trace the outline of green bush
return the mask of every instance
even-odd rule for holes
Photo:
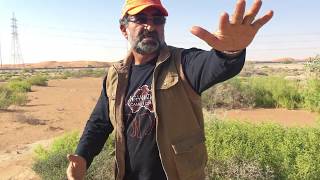
[[[8,108],[11,104],[11,100],[9,98],[10,94],[11,96],[11,91],[3,86],[0,86],[0,109],[4,109]]]
[[[12,90],[12,89],[5,86],[0,86],[0,109],[6,109],[11,105],[25,105],[27,101],[27,96],[25,92],[15,91],[17,90]]]
[[[206,124],[206,134],[207,139],[206,143],[208,148],[209,158],[207,173],[210,179],[215,179],[219,178],[226,179],[313,179],[320,177],[320,158],[319,154],[320,144],[320,128],[286,128],[273,124],[266,124],[256,125],[242,122],[232,121],[223,121],[214,119]]]
[[[249,79],[248,87],[254,92],[255,100],[255,107],[281,107],[289,109],[294,109],[300,107],[302,102],[303,102],[303,98],[300,93],[298,89],[298,83],[294,81],[285,80],[284,78],[280,77],[255,77]]]
[[[220,121],[210,114],[205,114],[206,122],[206,143],[209,157],[206,169],[206,179],[317,179],[320,175],[320,131],[319,127],[311,128],[286,128],[279,125],[271,124],[262,124],[256,125],[248,123],[233,121]],[[52,145],[51,149],[38,148],[36,151],[38,157],[33,168],[43,179],[64,179],[66,170],[68,163],[65,155],[73,152],[78,141],[78,135],[66,136]],[[86,179],[113,179],[114,156],[113,139],[109,139],[102,151],[95,159],[88,170]]]
[[[54,140],[54,141],[49,150],[46,149],[42,146],[40,146],[36,147],[35,151],[35,163],[32,168],[42,179],[50,180],[65,179],[66,175],[65,171],[68,164],[68,162],[67,157],[66,159],[67,154],[73,153],[77,144],[79,140],[79,133],[75,132],[72,133],[68,134],[67,134]]]
[[[27,83],[28,81],[31,85],[42,86],[47,86],[48,84],[48,78],[46,76],[40,75],[35,75],[37,76],[33,76],[27,79]]]
[[[41,146],[38,146],[35,150],[35,162],[32,167],[35,172],[43,179],[49,180],[66,179],[66,170],[69,163],[67,159],[67,154],[72,154],[75,150],[79,140],[79,132],[74,132],[72,133],[66,134],[63,136],[54,140],[53,144],[52,144],[48,150]],[[88,170],[86,179],[113,179],[114,158],[113,157],[113,138],[109,138],[108,142],[104,147],[102,151],[95,159]]]
[[[104,69],[83,69],[85,70],[71,71],[63,71],[63,73],[55,78],[67,79],[69,77],[79,78],[84,77],[102,77],[106,74],[106,70]]]
[[[16,80],[13,80],[9,81],[6,85],[7,87],[13,91],[20,92],[31,92],[31,85],[30,83],[26,81]]]
[[[281,77],[251,77],[249,78],[234,78],[232,79],[217,85],[211,88],[202,95],[203,106],[208,110],[215,108],[236,108],[259,107],[281,107],[289,109],[293,109],[297,108],[302,107],[303,101],[303,97],[300,92],[298,82],[286,80]]]
[[[313,111],[320,112],[320,79],[310,79],[309,81],[308,79],[307,85],[305,89],[303,94],[304,98],[304,104],[306,108]]]
[[[222,107],[231,109],[236,108],[253,107],[254,105],[254,95],[243,81],[242,79],[238,78],[234,78],[219,84],[213,87],[206,91],[202,94],[202,106],[208,110],[211,110],[215,108],[220,108]]]

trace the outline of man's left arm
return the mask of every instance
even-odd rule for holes
[[[201,93],[215,84],[224,81],[233,77],[239,73],[243,67],[245,60],[245,56],[246,52],[245,50],[235,53],[229,53],[221,52],[216,50],[206,51],[200,49],[192,48],[191,49],[187,49],[182,52],[182,59],[181,61],[183,70],[186,77],[192,88],[200,95]]]

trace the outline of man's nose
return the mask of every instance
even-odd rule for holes
[[[154,30],[155,30],[155,26],[152,21],[151,23],[148,19],[148,22],[144,24],[144,29],[148,30],[150,32]]]

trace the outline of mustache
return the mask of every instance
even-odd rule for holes
[[[145,29],[141,31],[138,36],[140,41],[144,38],[149,37],[153,38],[157,40],[158,40],[158,36],[159,37],[157,32],[155,31],[150,31],[146,29]]]

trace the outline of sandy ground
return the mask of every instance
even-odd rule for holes
[[[48,147],[52,138],[67,132],[74,130],[82,130],[100,94],[102,78],[82,78],[80,79],[56,80],[51,80],[48,87],[32,87],[33,92],[28,94],[29,101],[27,105],[22,107],[12,107],[7,111],[0,111],[0,180],[7,179],[40,179],[31,169],[32,161],[32,150],[38,143]],[[215,111],[220,117],[233,118],[257,122],[271,121],[279,123],[286,126],[296,125],[301,126],[314,126],[315,122],[316,114],[305,111],[293,111],[281,109],[256,109],[254,110],[233,110],[229,111],[221,110]]]
[[[0,179],[38,179],[30,169],[32,162],[32,148],[37,144],[47,145],[52,138],[67,132],[74,130],[82,130],[100,94],[102,78],[83,78],[81,79],[57,80],[49,81],[48,87],[32,87],[32,92],[28,94],[29,103],[25,106],[21,107],[11,107],[9,111],[0,111]]]

